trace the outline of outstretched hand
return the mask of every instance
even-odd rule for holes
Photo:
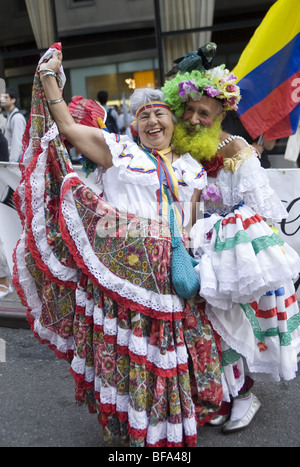
[[[41,70],[40,71],[44,69],[50,69],[57,73],[62,63],[62,52],[60,51],[55,51],[52,56],[49,60],[42,63],[39,68]]]

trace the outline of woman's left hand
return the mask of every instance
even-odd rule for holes
[[[62,63],[62,52],[60,51],[55,51],[52,56],[49,60],[44,62],[40,65],[39,70],[41,71],[44,69],[50,69],[57,73]]]

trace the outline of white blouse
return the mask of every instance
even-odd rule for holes
[[[211,185],[217,186],[220,191],[221,199],[220,203],[214,203],[209,200],[205,200],[205,211],[209,214],[218,213],[216,214],[224,215],[233,210],[239,203],[243,202],[258,214],[275,222],[279,222],[288,215],[281,201],[270,185],[266,170],[262,168],[258,158],[253,154],[249,153],[249,147],[238,152],[231,160],[227,160],[227,165],[220,169],[216,178],[208,177],[208,187]],[[203,192],[204,197],[206,192]]]
[[[104,132],[106,142],[112,154],[113,162],[113,166],[105,171],[102,176],[103,190],[103,195],[104,199],[123,212],[127,212],[136,215],[157,220],[159,219],[157,204],[157,192],[160,187],[157,173],[157,169],[154,163],[137,144],[125,135],[117,135]],[[184,210],[184,226],[188,224],[190,216],[190,201],[195,189],[201,190],[206,186],[207,180],[206,173],[202,165],[192,158],[190,154],[186,153],[174,162],[172,165],[178,181],[179,191],[179,200]]]

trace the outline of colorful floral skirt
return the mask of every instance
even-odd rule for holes
[[[28,318],[35,336],[42,342],[48,344],[58,357],[68,360],[75,382],[76,400],[89,406],[90,411],[97,413],[107,439],[121,437],[133,446],[196,446],[197,428],[211,419],[219,408],[223,397],[220,365],[219,342],[204,312],[204,301],[199,298],[186,303],[174,293],[170,274],[171,240],[168,226],[119,212],[83,184],[75,174],[56,126],[52,120],[36,76],[33,94],[31,132],[26,133],[27,141],[20,167],[23,176],[14,198],[23,226],[22,234],[14,253],[14,284],[24,305],[28,308]]]

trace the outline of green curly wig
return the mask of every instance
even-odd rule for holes
[[[171,107],[174,114],[178,119],[184,114],[185,103],[181,99],[178,91],[180,87],[180,83],[184,83],[188,81],[193,80],[199,89],[199,90],[196,94],[203,94],[203,88],[211,83],[209,79],[203,74],[197,70],[193,70],[192,72],[188,72],[181,74],[177,74],[174,78],[170,80],[165,82],[163,87],[161,88],[164,94],[165,98],[165,102]]]

